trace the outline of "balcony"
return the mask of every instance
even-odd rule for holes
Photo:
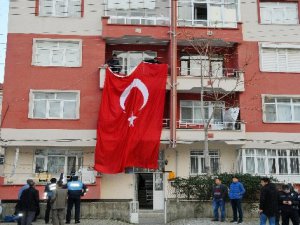
[[[230,92],[241,92],[245,90],[244,77],[244,72],[238,69],[230,68],[223,68],[215,72],[215,74],[204,74],[204,78],[203,82],[205,89],[214,89],[215,91]],[[201,83],[201,77],[196,75],[195,71],[201,68],[186,69],[178,68],[177,85],[177,91],[179,92],[196,93],[200,93]]]
[[[235,122],[212,122],[209,126],[209,140],[222,141],[229,143],[237,144],[241,144],[245,138],[245,123],[241,121]],[[199,124],[193,123],[189,123],[181,121],[176,121],[177,127],[177,143],[185,143],[197,141],[204,141],[204,124],[198,123]],[[170,139],[170,119],[163,119],[163,129],[161,137],[161,141]]]

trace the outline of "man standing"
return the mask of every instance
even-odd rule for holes
[[[35,182],[31,181],[27,184],[29,184],[29,188],[23,191],[20,198],[20,210],[23,214],[21,224],[24,225],[31,225],[37,211],[38,213],[39,209],[39,192],[34,187],[34,183]]]
[[[287,225],[289,224],[289,220],[290,218],[293,224],[294,225],[299,225],[299,221],[298,208],[299,202],[297,193],[291,191],[289,186],[287,185],[283,185],[282,188],[282,190],[279,195],[279,206],[281,211],[282,221],[282,225]]]
[[[57,182],[56,178],[51,178],[50,183],[45,186],[45,196],[47,200],[47,204],[45,214],[45,223],[48,224],[49,222],[49,218],[51,207],[51,200],[53,193],[53,192],[56,188],[56,180]]]
[[[243,222],[243,215],[242,206],[241,202],[245,191],[243,184],[239,182],[237,175],[232,178],[232,182],[230,185],[229,196],[232,207],[233,213],[233,220],[229,222],[234,223],[239,223],[239,224]],[[237,213],[239,214],[239,218],[238,220]]]
[[[215,181],[215,185],[213,188],[212,195],[213,193],[213,207],[214,219],[211,221],[219,221],[219,209],[220,207],[221,217],[220,221],[223,222],[225,221],[225,200],[227,193],[227,188],[226,186],[222,184],[221,180],[218,178],[216,178]]]
[[[65,210],[67,202],[67,198],[68,194],[67,193],[68,191],[69,190],[61,188],[63,187],[63,183],[62,181],[58,181],[57,185],[57,189],[53,191],[53,195],[51,199],[52,217],[52,224],[55,225],[64,225]]]
[[[78,176],[73,176],[71,181],[67,183],[68,193],[68,202],[66,220],[66,224],[70,224],[71,218],[71,213],[74,203],[75,205],[75,223],[80,223],[80,199],[85,193],[87,189],[85,185],[80,181],[78,181]]]
[[[108,60],[107,63],[110,68],[112,71],[112,72],[116,73],[120,73],[122,68],[122,65],[121,67],[119,59],[116,54],[113,54],[111,59]]]
[[[262,185],[260,197],[259,214],[260,212],[260,225],[266,225],[267,218],[269,220],[269,224],[271,225],[275,225],[275,220],[276,214],[278,210],[278,195],[275,184],[270,183],[270,179],[266,177],[267,178],[261,178],[261,185]]]

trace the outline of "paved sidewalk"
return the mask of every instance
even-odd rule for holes
[[[232,223],[226,222],[212,222],[211,219],[204,219],[200,218],[202,219],[187,219],[174,221],[170,223],[167,224],[171,225],[233,225]],[[129,224],[124,222],[112,220],[106,220],[86,219],[82,219],[80,224],[76,224],[79,225],[129,225]],[[249,220],[242,223],[242,225],[252,225],[259,224],[259,220],[257,218],[255,219],[249,222]],[[38,221],[33,223],[32,225],[45,225],[44,221],[42,220],[38,220]],[[17,223],[1,223],[1,225],[14,225]],[[70,223],[73,224],[75,223]]]

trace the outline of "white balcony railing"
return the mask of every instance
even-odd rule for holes
[[[120,24],[139,25],[153,25],[168,26],[170,23],[170,18],[166,17],[143,17],[117,16],[110,16],[109,21],[110,24]]]
[[[208,71],[203,68],[201,72],[201,67],[195,68],[186,68],[178,67],[180,76],[190,76],[199,77],[202,75],[205,77],[220,78],[224,77],[231,78],[239,78],[243,72],[242,70],[235,68],[217,68],[212,71]]]

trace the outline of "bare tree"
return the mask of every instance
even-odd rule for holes
[[[239,103],[237,100],[237,92],[243,91],[245,81],[243,72],[249,63],[250,63],[251,55],[245,55],[243,65],[238,66],[236,43],[231,42],[227,42],[223,40],[214,38],[213,35],[199,38],[195,38],[195,35],[187,32],[181,33],[179,38],[186,41],[185,47],[181,50],[185,55],[190,56],[190,61],[192,61],[194,66],[197,65],[197,69],[184,75],[196,76],[200,78],[200,107],[201,123],[203,124],[204,134],[204,151],[205,171],[209,176],[212,173],[210,164],[209,147],[209,133],[215,113],[222,108],[221,102],[225,101],[228,104],[224,107],[228,109],[231,108],[236,110],[236,117],[239,112]],[[237,118],[233,118],[232,122],[222,122],[223,126],[230,126],[233,130],[236,124],[235,121]],[[207,106],[205,104],[208,99],[212,102],[212,111],[206,110]],[[229,80],[231,81],[231,85],[225,91],[222,87]],[[232,68],[224,68],[224,64],[228,64],[232,65]],[[228,103],[230,98],[231,99],[230,106]]]

